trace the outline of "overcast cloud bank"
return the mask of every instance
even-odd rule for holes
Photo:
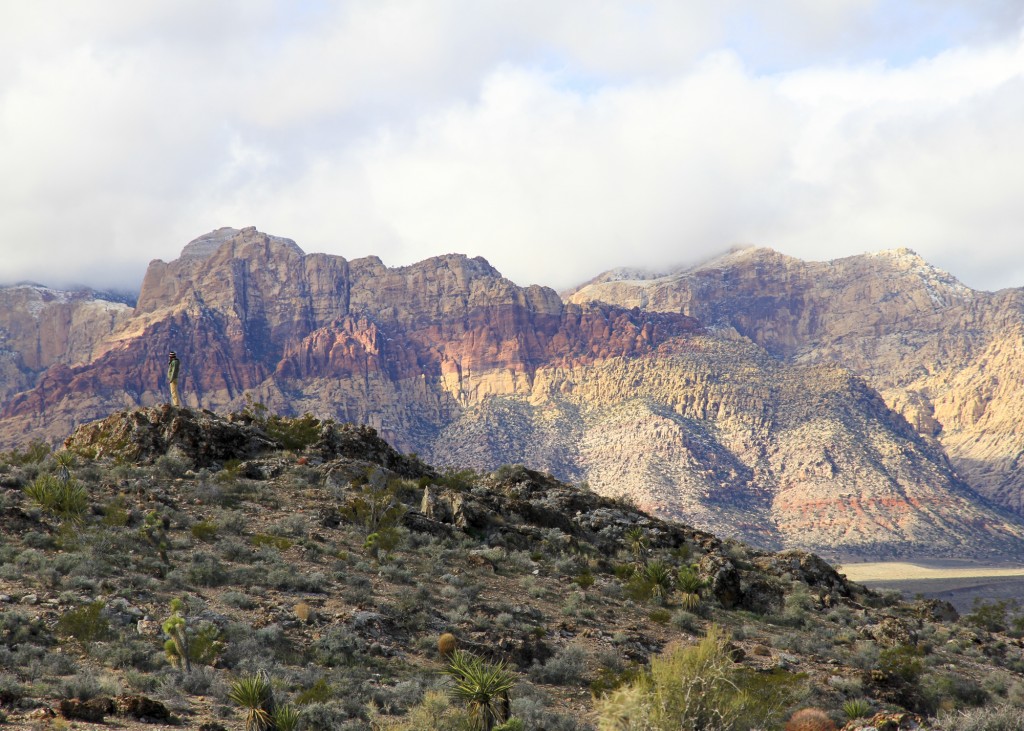
[[[796,257],[823,259],[906,245],[977,289],[1024,285],[1024,205],[1024,43],[1019,2],[724,2],[700,11],[678,2],[431,2],[90,2],[43,1],[0,11],[0,278],[135,288],[150,258],[174,259],[189,240],[221,226],[248,226],[293,239],[304,249],[353,257],[376,254],[393,266],[452,251],[484,256],[516,282],[566,287],[614,266],[664,267],[698,261],[740,242],[773,247]]]

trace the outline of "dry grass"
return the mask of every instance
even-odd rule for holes
[[[871,562],[844,565],[841,570],[850,580],[860,582],[967,578],[975,579],[1024,576],[1024,567],[989,566],[957,567],[936,567],[919,565],[905,562]]]

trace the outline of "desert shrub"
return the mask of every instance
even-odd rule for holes
[[[276,535],[280,535],[289,536],[293,538],[302,538],[307,536],[309,531],[309,520],[301,515],[290,515],[275,522],[271,527],[271,532]]]
[[[25,645],[49,646],[54,640],[41,620],[31,617],[16,609],[0,612],[0,646],[12,647]]]
[[[217,536],[218,526],[215,522],[207,520],[203,520],[193,524],[190,529],[191,536],[196,539],[205,542],[212,542]]]
[[[41,440],[32,440],[28,445],[21,450],[15,449],[11,450],[0,455],[0,461],[10,464],[22,466],[30,464],[40,464],[50,453],[51,449],[49,445]]]
[[[266,419],[264,426],[267,435],[279,442],[288,450],[295,451],[303,451],[318,441],[324,423],[309,413],[306,413],[299,417],[289,417],[278,415],[273,415]]]
[[[157,458],[154,464],[155,472],[159,475],[170,478],[177,478],[184,477],[186,472],[192,467],[191,461],[181,457],[165,454]]]
[[[511,705],[512,717],[521,720],[525,729],[543,729],[547,731],[581,731],[593,728],[588,725],[583,725],[570,715],[562,715],[550,710],[543,697],[536,695],[525,695],[531,691],[528,687],[524,687],[521,691],[524,695],[513,699]]]
[[[386,716],[375,710],[371,712],[370,718],[371,726],[382,731],[470,731],[474,728],[472,719],[468,711],[453,707],[447,694],[440,691],[428,691],[418,703],[410,708],[404,716],[398,717]]]
[[[103,683],[94,672],[79,673],[61,680],[59,694],[64,698],[75,698],[86,701],[101,695],[117,695],[117,689],[112,687],[109,682]]]
[[[132,518],[130,511],[126,508],[124,500],[119,497],[115,497],[104,503],[101,507],[103,525],[109,528],[115,528],[127,526]]]
[[[662,608],[657,608],[648,613],[648,617],[651,621],[657,624],[666,624],[670,621],[672,614],[668,609]]]
[[[207,587],[215,587],[226,583],[228,579],[228,572],[216,555],[203,552],[197,552],[193,556],[190,564],[185,573],[188,582],[195,585]]]
[[[634,681],[598,700],[599,729],[607,730],[650,728],[659,731],[700,731],[711,728],[738,731],[776,723],[785,709],[793,700],[796,681],[789,675],[766,679],[753,672],[743,672],[734,665],[727,652],[727,637],[721,629],[712,625],[703,641],[693,646],[671,645],[659,656],[652,658],[650,671]]]
[[[881,650],[878,659],[878,669],[890,677],[909,684],[916,684],[920,679],[924,671],[924,664],[921,658],[923,653],[919,648],[909,645],[903,645]]]
[[[623,686],[637,681],[644,671],[642,667],[635,663],[625,667],[616,666],[604,667],[599,668],[595,678],[589,685],[593,698],[600,698]]]
[[[295,698],[295,703],[299,705],[309,705],[315,703],[324,703],[330,700],[334,697],[335,693],[333,689],[325,678],[320,677],[310,686],[304,689],[297,694]]]
[[[481,476],[474,470],[470,469],[456,470],[449,469],[437,478],[432,479],[426,478],[422,478],[426,481],[424,485],[432,483],[455,490],[462,491],[467,491],[473,488],[481,480]]]
[[[58,620],[56,627],[57,634],[66,637],[72,637],[83,643],[87,643],[109,639],[113,636],[108,620],[102,614],[105,603],[101,601],[95,601],[86,605],[68,610]]]
[[[1001,705],[943,714],[939,717],[939,727],[947,731],[1017,731],[1024,728],[1024,708],[1007,705]]]
[[[588,568],[579,573],[574,577],[573,581],[584,590],[591,587],[596,582],[592,572]]]
[[[331,667],[352,664],[365,650],[365,643],[362,638],[346,626],[339,626],[331,629],[313,645],[313,654],[318,663]]]
[[[251,537],[250,542],[255,546],[259,548],[267,547],[271,547],[279,551],[286,551],[294,545],[293,541],[287,538],[280,536],[265,534],[257,534]]]
[[[308,575],[286,567],[274,567],[263,576],[261,583],[265,586],[291,592],[306,592],[317,593],[325,591],[329,583],[327,576],[319,571]]]
[[[18,679],[15,675],[5,672],[0,672],[0,704],[11,704],[23,697],[26,693],[26,688],[22,686]]]
[[[529,670],[530,678],[536,682],[557,685],[577,685],[585,683],[587,654],[583,647],[575,644],[569,644],[560,649],[557,653],[543,664],[535,663]]]
[[[1017,608],[1017,602],[1009,600],[984,601],[976,598],[972,607],[972,612],[963,617],[967,623],[984,630],[991,632],[1004,632],[1008,630],[1010,624],[1008,614]]]
[[[311,731],[339,731],[348,727],[347,723],[351,715],[337,702],[318,702],[304,706],[300,712],[300,723],[302,728]]]
[[[959,675],[948,675],[944,674],[930,678],[930,682],[926,683],[925,694],[935,699],[936,706],[944,700],[952,701],[956,707],[972,706],[980,706],[986,704],[989,700],[989,694],[979,683],[970,677]]]

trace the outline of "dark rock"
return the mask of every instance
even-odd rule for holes
[[[779,612],[784,606],[784,590],[779,584],[761,577],[754,577],[744,585],[739,605],[740,608],[760,614],[770,614]]]
[[[406,478],[436,477],[436,471],[414,456],[399,453],[372,428],[367,426],[328,422],[323,425],[318,439],[307,451],[326,462],[343,458],[366,460],[378,464],[399,475]]]
[[[60,700],[59,713],[66,719],[85,721],[91,723],[103,723],[105,716],[114,712],[115,708],[113,700],[106,697],[99,697],[84,701],[74,698]]]
[[[141,695],[118,696],[115,702],[119,714],[142,720],[170,721],[171,713],[163,703]]]
[[[740,573],[731,560],[720,554],[706,554],[698,564],[698,572],[701,578],[707,582],[708,590],[718,601],[723,608],[735,608],[742,598],[741,581]]]
[[[422,513],[410,510],[403,514],[402,519],[402,524],[410,530],[427,533],[438,536],[446,536],[452,534],[452,526],[434,519],[428,517]]]

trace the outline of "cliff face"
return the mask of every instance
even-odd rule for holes
[[[128,305],[105,299],[89,291],[66,292],[35,285],[18,285],[0,288],[0,402],[5,401],[13,394],[33,386],[41,373],[52,366],[87,362],[93,358],[97,344],[131,316],[132,309]]]
[[[884,318],[866,326],[852,313],[857,300],[892,302],[866,277],[841,313],[814,289],[817,272],[778,273],[777,254],[754,268],[707,267],[688,289],[668,280],[602,282],[631,308],[595,301],[583,290],[566,304],[550,288],[518,288],[481,259],[452,255],[391,269],[380,261],[304,253],[294,242],[249,230],[220,229],[187,245],[177,261],[151,263],[135,309],[111,321],[80,359],[57,359],[33,384],[12,383],[0,419],[0,440],[11,445],[34,435],[60,440],[77,424],[123,408],[164,403],[166,353],[173,348],[182,360],[182,393],[187,406],[235,411],[252,398],[279,412],[315,414],[373,426],[403,451],[415,451],[438,463],[489,468],[519,461],[589,485],[603,494],[627,495],[643,507],[767,546],[803,546],[835,556],[936,555],[1006,556],[1024,549],[1022,523],[988,506],[954,473],[928,425],[944,417],[947,401],[909,397],[901,406],[917,431],[862,380],[803,343],[832,332],[831,347],[871,360],[886,348],[903,353],[930,346],[939,358],[952,358],[953,346],[886,336],[884,345],[870,345],[868,331],[881,328]],[[917,294],[890,306],[916,322],[941,322]],[[950,283],[949,306],[976,308],[976,294]],[[959,400],[947,406],[978,421],[995,417]],[[815,295],[770,295],[780,279]],[[971,382],[972,389],[998,389],[998,383]],[[996,359],[1013,347],[1008,343],[987,356]]]
[[[939,441],[958,472],[973,488],[992,500],[1019,513],[1024,512],[1024,426],[1020,421],[1024,399],[1018,386],[1024,370],[1024,290],[1016,289],[990,293],[971,290],[905,249],[826,262],[802,262],[765,249],[741,250],[700,267],[649,280],[596,281],[569,295],[572,302],[600,301],[664,312],[686,312],[712,328],[731,328],[789,363],[840,364],[860,374],[925,437]]]

